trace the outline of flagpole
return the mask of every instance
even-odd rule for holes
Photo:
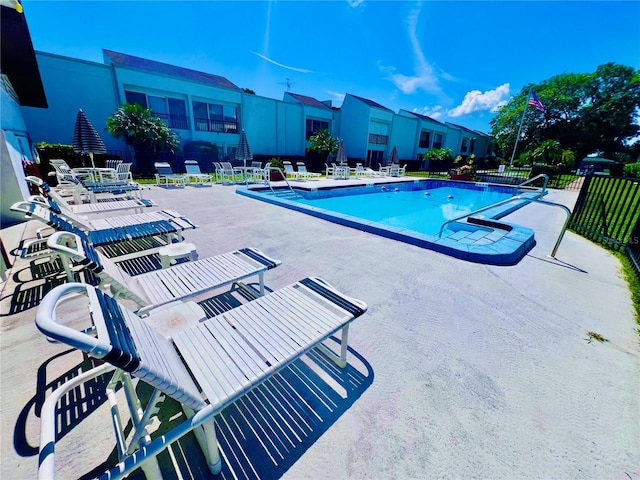
[[[518,133],[515,141],[513,150],[509,166],[511,169],[513,162],[517,146],[517,144],[519,140],[524,119],[531,95],[532,90],[530,90],[527,98],[525,104],[525,106],[518,131]]]

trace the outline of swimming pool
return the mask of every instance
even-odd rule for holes
[[[266,187],[236,190],[239,194],[295,210],[327,220],[468,260],[486,263],[503,265],[516,263],[535,245],[533,231],[522,226],[496,221],[501,217],[525,205],[541,193],[534,192],[524,193],[510,186],[456,182],[441,180],[426,179],[389,183],[382,183],[320,188],[304,187],[270,189]],[[472,219],[450,223],[443,230],[442,236],[438,235],[444,222],[502,201],[502,205],[490,209]]]
[[[441,225],[446,221],[513,196],[516,192],[495,190],[487,188],[465,189],[453,186],[441,186],[425,189],[409,190],[405,184],[396,186],[382,186],[378,188],[356,188],[345,191],[299,192],[301,196],[291,200],[311,207],[334,212],[345,215],[361,218],[366,221],[378,222],[391,227],[397,227],[425,234],[438,234]]]

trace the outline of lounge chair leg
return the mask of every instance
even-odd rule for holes
[[[260,272],[259,275],[259,280],[260,296],[262,296],[265,294],[264,279],[264,272]]]
[[[217,475],[222,469],[222,463],[215,431],[215,421],[213,416],[211,416],[201,424],[200,428],[195,428],[193,431],[207,461],[208,467],[213,475]],[[190,418],[194,415],[194,411],[183,404],[183,409],[186,415]]]
[[[348,324],[342,329],[341,348],[340,360],[336,361],[337,365],[341,368],[345,367],[347,363],[348,341],[348,336],[349,326]]]
[[[340,368],[345,368],[347,364],[348,338],[348,332],[349,324],[342,328],[342,335],[340,356],[335,353],[335,352],[325,345],[321,343],[316,348],[322,352]]]

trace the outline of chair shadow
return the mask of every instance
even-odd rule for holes
[[[170,446],[157,457],[164,479],[194,478],[209,478],[258,480],[273,480],[281,477],[360,397],[373,382],[374,375],[371,366],[353,349],[349,348],[349,364],[342,370],[324,355],[315,351],[296,361],[227,407],[215,417],[217,437],[223,465],[220,475],[212,477],[194,434],[190,433]],[[164,434],[184,421],[185,417],[176,401],[167,399],[159,413],[160,427],[152,436]],[[110,461],[81,477],[86,480],[99,475],[115,464],[116,458],[113,454]],[[339,340],[332,336],[330,340],[339,345]]]
[[[31,414],[40,419],[42,407],[46,398],[46,393],[53,391],[68,381],[90,370],[101,363],[85,355],[83,361],[63,374],[49,381],[47,377],[47,369],[52,362],[77,351],[73,349],[69,349],[50,358],[39,367],[36,378],[36,393],[26,404],[18,416],[14,430],[14,447],[18,455],[25,457],[37,455],[39,451],[39,445],[30,445],[26,433],[26,424]],[[107,401],[105,388],[111,377],[110,373],[91,380],[72,390],[62,397],[58,405],[56,413],[56,440],[60,440],[85,418]]]
[[[47,293],[57,286],[66,282],[66,276],[57,276],[43,279],[45,281],[35,281],[20,283],[16,284],[12,292],[0,299],[0,305],[3,305],[0,309],[0,317],[9,316],[23,312],[38,306]],[[9,303],[8,308],[3,307],[5,302]]]

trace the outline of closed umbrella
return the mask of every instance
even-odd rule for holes
[[[348,162],[348,158],[347,158],[344,144],[344,140],[341,140],[339,144],[339,145],[336,157],[336,162],[341,165],[343,164],[347,164]]]
[[[240,160],[244,162],[244,167],[246,167],[247,160],[252,160],[253,156],[247,139],[246,134],[244,129],[241,129],[240,137],[235,156],[236,160]]]
[[[106,147],[99,135],[89,120],[81,109],[79,109],[76,120],[73,139],[73,148],[74,152],[83,154],[88,153],[91,160],[92,167],[95,168],[93,157],[94,153],[98,153],[102,154],[106,153]]]
[[[392,150],[389,157],[389,163],[392,164],[399,164],[399,159],[396,146],[395,145],[392,149]]]

